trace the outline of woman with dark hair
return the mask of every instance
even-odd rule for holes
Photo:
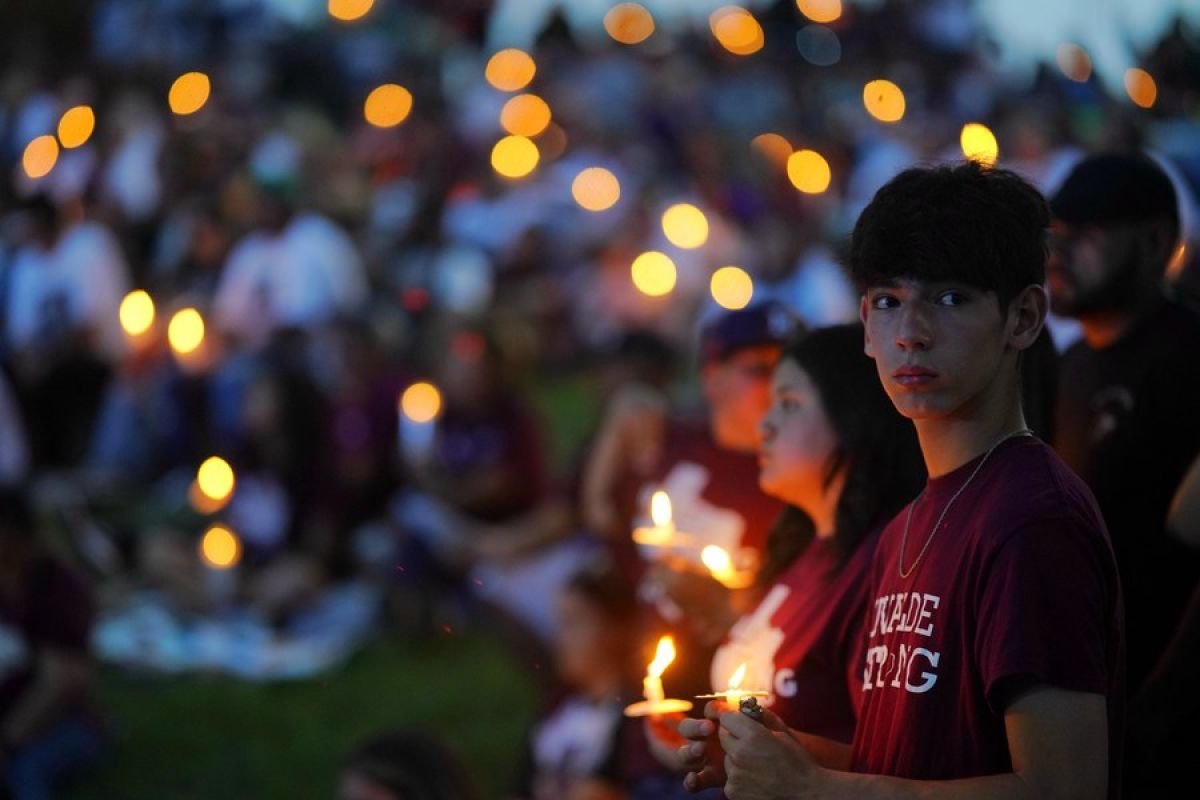
[[[736,623],[712,661],[712,682],[717,692],[726,689],[733,674],[744,664],[743,688],[769,690],[766,703],[788,726],[846,744],[846,754],[854,732],[862,664],[863,627],[867,614],[870,563],[881,529],[920,489],[925,472],[912,424],[898,414],[881,387],[873,361],[864,355],[862,325],[854,324],[814,330],[791,341],[774,372],[771,407],[762,424],[763,440],[760,455],[760,487],[789,504],[769,537],[766,562],[758,578],[764,590],[757,607]],[[705,745],[708,765],[719,770],[723,761],[715,735]]]
[[[878,380],[874,364],[862,351],[862,326],[855,324],[815,330],[794,340],[786,349],[774,374],[772,406],[763,422],[763,441],[760,457],[760,484],[764,491],[790,504],[772,533],[767,562],[759,579],[766,591],[756,609],[739,620],[712,661],[712,680],[718,691],[725,688],[732,673],[743,663],[748,665],[743,685],[770,690],[770,706],[790,726],[849,744],[854,731],[857,693],[850,690],[860,668],[861,629],[866,617],[869,565],[881,527],[918,492],[925,472],[913,426],[896,412]]]

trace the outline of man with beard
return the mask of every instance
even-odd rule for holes
[[[1169,178],[1156,163],[1144,155],[1105,154],[1086,158],[1069,175],[1050,203],[1055,217],[1047,278],[1054,312],[1080,321],[1084,337],[1064,354],[1061,365],[1055,429],[1055,449],[1093,490],[1108,525],[1126,598],[1128,681],[1132,704],[1127,787],[1145,788],[1146,771],[1137,755],[1140,739],[1160,740],[1161,730],[1138,730],[1137,719],[1147,719],[1151,729],[1165,724],[1139,712],[1149,694],[1137,690],[1159,683],[1155,671],[1200,575],[1200,559],[1168,532],[1167,515],[1172,498],[1200,449],[1200,319],[1170,295],[1163,276],[1177,245],[1179,230],[1176,196]],[[1194,704],[1177,695],[1168,702],[1177,707]],[[1171,671],[1167,662],[1158,671]]]

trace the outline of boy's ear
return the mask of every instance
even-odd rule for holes
[[[1046,319],[1048,307],[1048,296],[1044,286],[1032,284],[1023,289],[1010,303],[1008,325],[1008,344],[1015,350],[1022,351],[1032,346],[1040,334]]]
[[[864,353],[869,357],[874,358],[869,330],[867,326],[868,319],[869,307],[866,295],[865,294],[860,297],[859,316],[864,328]]]

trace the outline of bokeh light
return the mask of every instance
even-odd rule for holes
[[[439,415],[442,405],[442,400],[440,392],[437,387],[428,382],[418,382],[409,386],[401,395],[400,404],[401,413],[410,420],[417,423],[427,423],[432,421]]]
[[[961,129],[960,142],[963,155],[968,159],[973,160],[990,167],[995,164],[998,158],[999,150],[996,138],[988,127],[979,123],[968,123]]]
[[[168,340],[172,348],[177,354],[186,355],[195,351],[203,342],[205,334],[205,326],[203,318],[197,310],[189,307],[180,310],[174,314],[168,326]]]
[[[496,172],[507,178],[522,178],[531,173],[537,166],[540,156],[537,146],[527,137],[510,135],[503,138],[494,146],[491,155],[491,163]]]
[[[736,55],[744,56],[753,54],[762,48],[765,42],[763,29],[755,17],[746,9],[734,6],[726,6],[718,9],[710,15],[710,28],[717,41],[727,50]]]
[[[675,286],[677,275],[675,264],[666,254],[658,251],[649,251],[639,255],[632,263],[631,272],[633,283],[638,290],[651,297],[663,296],[670,293]]]
[[[572,197],[585,210],[598,212],[610,208],[620,199],[620,183],[612,172],[602,167],[588,167],[579,172],[572,183]]]
[[[328,0],[327,8],[330,16],[343,21],[353,21],[361,18],[369,12],[374,4],[374,0]]]
[[[521,94],[509,99],[502,108],[500,116],[500,123],[504,130],[510,134],[527,137],[533,137],[543,132],[550,123],[552,115],[550,107],[542,98],[534,94]]]
[[[92,108],[86,105],[80,105],[68,109],[61,117],[58,126],[58,138],[63,148],[71,149],[81,146],[89,140],[95,129],[95,114]]]
[[[1145,69],[1135,68],[1126,70],[1124,77],[1125,88],[1132,102],[1142,108],[1151,108],[1155,103],[1157,96],[1157,87],[1154,79]]]
[[[885,79],[877,79],[869,82],[864,86],[863,95],[864,106],[870,115],[881,122],[894,123],[902,119],[906,109],[906,101],[902,90],[894,83]]]
[[[135,290],[128,293],[120,303],[118,314],[122,329],[130,336],[138,336],[145,333],[153,324],[156,312],[154,303],[150,295],[145,290]]]
[[[489,60],[485,69],[485,76],[489,84],[500,91],[511,92],[519,91],[531,82],[536,72],[536,66],[531,56],[521,50],[514,48],[509,48],[497,52]]]
[[[409,116],[413,103],[412,95],[405,87],[390,83],[378,86],[370,92],[364,103],[364,117],[369,124],[381,128],[389,128],[400,124]]]
[[[197,472],[196,481],[199,489],[207,497],[218,502],[228,499],[234,491],[236,480],[232,467],[222,458],[218,456],[212,456],[204,461],[200,466]]]
[[[603,22],[605,29],[612,39],[625,45],[634,45],[646,40],[654,33],[655,25],[652,15],[647,9],[636,3],[626,2],[615,5],[605,14]]]
[[[57,140],[50,134],[37,137],[30,141],[23,152],[22,165],[25,172],[29,177],[35,179],[43,177],[53,169],[59,156],[59,148]]]
[[[842,16],[842,5],[841,0],[797,0],[796,4],[800,12],[811,21],[819,23],[827,23],[835,21]]]
[[[1073,81],[1082,83],[1088,81],[1092,72],[1092,65],[1090,57],[1082,47],[1072,43],[1064,43],[1057,48],[1056,57],[1057,64],[1067,78]]]
[[[729,310],[738,310],[746,307],[751,302],[753,295],[753,281],[750,275],[740,267],[734,266],[725,266],[715,271],[710,282],[710,290],[715,303]]]
[[[825,158],[818,152],[808,149],[802,149],[794,152],[789,158],[787,164],[787,171],[789,179],[796,189],[807,194],[819,194],[824,192],[828,187],[831,181],[831,169]]]
[[[168,102],[172,112],[178,115],[188,115],[199,111],[207,102],[210,96],[211,86],[208,76],[202,72],[188,72],[178,77],[171,86],[168,96]]]
[[[770,132],[757,135],[751,142],[752,147],[771,163],[781,168],[786,168],[786,164],[793,151],[791,144],[780,134]]]
[[[204,563],[215,569],[229,569],[236,565],[240,560],[242,548],[240,540],[229,528],[220,524],[214,524],[204,533],[199,546],[199,554]]]
[[[709,232],[709,224],[703,212],[696,205],[681,203],[669,207],[664,213],[662,219],[662,227],[665,235],[672,244],[683,249],[694,249],[702,246],[707,240]]]

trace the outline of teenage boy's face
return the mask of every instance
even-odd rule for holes
[[[893,284],[871,287],[864,296],[860,309],[866,332],[866,353],[875,359],[881,382],[900,414],[914,420],[956,417],[967,419],[983,412],[1004,381],[1016,381],[1016,351],[1034,340],[1044,317],[1044,294],[1039,301],[1024,294],[1041,289],[1032,286],[1002,314],[995,293],[961,285],[898,278]]]

